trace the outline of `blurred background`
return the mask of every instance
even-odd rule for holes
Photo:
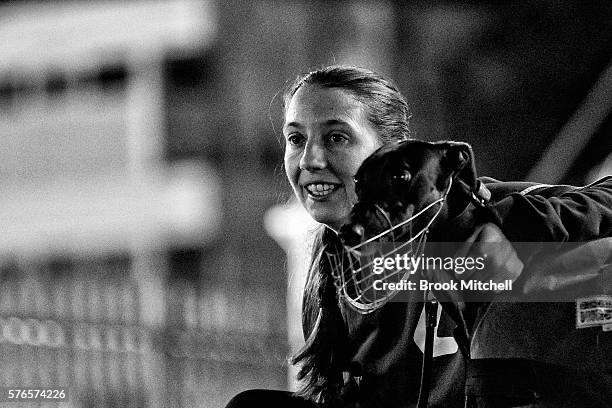
[[[235,393],[248,388],[294,389],[293,374],[285,359],[302,340],[299,319],[300,291],[312,222],[289,201],[290,191],[283,175],[280,135],[282,89],[299,74],[332,63],[356,64],[383,72],[395,80],[413,108],[413,129],[419,138],[465,140],[473,145],[480,173],[501,179],[584,184],[612,172],[612,3],[605,1],[532,0],[519,2],[397,1],[78,1],[0,2],[0,386],[69,386],[71,399],[60,407],[222,407]]]

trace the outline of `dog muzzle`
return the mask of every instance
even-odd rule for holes
[[[452,184],[452,177],[443,195],[406,219],[394,225],[384,209],[377,205],[373,205],[373,213],[385,220],[388,227],[384,230],[354,246],[345,245],[325,252],[339,297],[360,314],[368,314],[378,309],[401,293],[406,293],[407,285],[422,273],[422,267],[415,261],[425,252],[428,230],[441,213]],[[414,234],[412,225],[417,222],[424,226]],[[419,222],[430,213],[433,208],[435,212],[423,223]]]

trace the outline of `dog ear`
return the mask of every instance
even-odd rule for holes
[[[457,173],[458,177],[468,185],[471,189],[476,190],[478,186],[473,149],[468,143],[451,141],[442,143],[445,150],[442,165],[451,173]]]

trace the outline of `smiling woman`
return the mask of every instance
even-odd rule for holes
[[[410,115],[408,105],[394,84],[377,74],[363,69],[333,66],[314,71],[297,79],[284,96],[285,118],[283,129],[286,145],[284,161],[288,178],[297,197],[315,220],[337,230],[347,217],[355,199],[353,176],[363,160],[384,143],[409,138],[408,122]]]
[[[367,119],[363,105],[349,93],[339,88],[324,88],[314,85],[299,88],[295,93],[287,107],[285,117],[286,122],[283,129],[286,142],[285,157],[285,169],[296,196],[315,220],[332,228],[337,231],[348,215],[355,200],[353,176],[364,159],[380,146],[382,142],[376,131]]]
[[[345,222],[356,199],[353,177],[362,162],[381,145],[410,138],[409,121],[411,115],[407,102],[396,86],[384,76],[362,68],[347,66],[329,66],[311,72],[297,78],[284,94],[284,126],[285,153],[284,160],[286,173],[296,196],[311,216],[323,226],[315,239],[304,296],[303,323],[308,341],[292,361],[301,365],[298,379],[303,380],[303,389],[294,395],[278,391],[253,390],[237,395],[226,408],[262,405],[269,407],[297,407],[316,406],[311,401],[326,404],[338,402],[339,391],[343,384],[342,374],[346,360],[338,351],[346,347],[347,336],[343,329],[345,325],[337,302],[334,285],[326,263],[321,257],[323,248],[337,242],[336,230]]]

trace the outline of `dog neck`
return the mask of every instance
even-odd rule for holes
[[[476,207],[472,201],[472,192],[469,187],[464,183],[454,183],[450,191],[446,200],[447,211],[446,216],[436,224],[441,228],[433,228],[428,239],[437,242],[445,241],[448,242],[458,242],[463,241],[469,237],[477,225],[480,212],[480,208]]]
[[[449,242],[461,242],[466,240],[472,233],[478,224],[480,216],[480,209],[470,202],[468,202],[460,213],[447,219],[444,223],[444,227],[440,234],[432,234],[430,240],[438,242],[444,241]]]

